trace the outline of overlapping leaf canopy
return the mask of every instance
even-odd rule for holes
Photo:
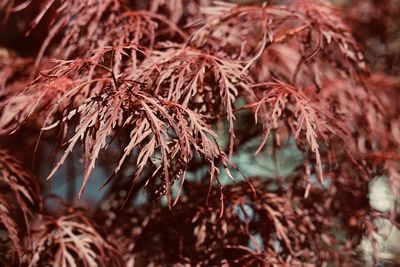
[[[341,11],[325,1],[291,1],[286,5],[272,4],[239,5],[220,1],[188,0],[163,1],[155,0],[140,4],[134,1],[102,0],[78,1],[49,0],[45,1],[0,1],[0,16],[6,22],[15,15],[31,9],[31,20],[25,21],[24,33],[31,35],[46,29],[36,52],[28,59],[0,49],[0,135],[21,137],[25,129],[31,129],[35,142],[29,142],[35,152],[42,147],[40,141],[55,144],[54,163],[47,177],[51,180],[73,155],[78,154],[83,170],[80,198],[97,166],[107,170],[105,177],[97,177],[115,193],[119,182],[129,180],[123,187],[125,200],[118,205],[127,204],[143,186],[147,189],[147,201],[166,195],[169,209],[174,205],[191,219],[195,240],[184,238],[178,242],[196,243],[188,251],[198,253],[200,247],[211,249],[202,259],[191,259],[182,247],[176,260],[169,259],[166,250],[159,257],[168,262],[219,264],[229,260],[219,256],[232,251],[241,251],[233,262],[274,266],[281,264],[323,263],[338,255],[333,252],[314,254],[315,250],[335,245],[335,237],[321,232],[339,225],[325,221],[322,217],[335,218],[329,208],[336,211],[346,225],[355,216],[363,223],[347,228],[348,233],[370,233],[372,217],[380,216],[368,209],[366,184],[379,173],[388,175],[394,188],[398,188],[399,119],[395,112],[398,81],[369,72],[363,54],[350,29],[341,16]],[[51,219],[40,217],[46,227],[38,230],[39,244],[26,256],[33,266],[46,261],[64,266],[105,264],[115,254],[111,244],[85,222],[70,220],[74,216]],[[286,187],[276,180],[277,190],[271,190],[256,178],[256,191],[231,158],[240,151],[240,146],[252,138],[258,138],[259,145],[252,153],[257,154],[271,148],[274,153],[293,140],[302,157],[302,164],[290,178]],[[5,183],[12,188],[26,221],[30,214],[28,206],[41,202],[37,192],[28,190],[26,181],[12,179],[2,171]],[[152,226],[157,216],[168,218],[163,210],[148,217],[150,226],[141,225],[142,233],[134,236],[139,242],[125,251],[124,259],[133,264],[136,254],[147,255],[139,243],[147,232],[165,236]],[[0,204],[0,220],[18,254],[24,249],[18,245],[18,231],[9,204]],[[249,206],[271,226],[267,232],[256,222],[240,221],[235,209]],[[201,170],[206,170],[205,178],[198,185],[203,195],[193,196],[195,182],[186,180],[187,176],[201,178]],[[255,237],[251,229],[261,236],[265,244],[252,250],[244,243]],[[343,204],[350,198],[359,198],[353,209],[340,211],[332,202]],[[220,181],[222,170],[234,182],[244,177],[248,183],[228,186]],[[197,206],[203,200],[212,205],[207,211],[200,207],[194,215],[185,205]],[[212,239],[227,238],[226,248],[217,247]],[[108,237],[130,244],[118,232]],[[238,121],[244,117],[252,129],[243,129]],[[309,203],[307,197],[316,197],[321,209]],[[240,242],[230,235],[233,230],[240,238]],[[313,237],[305,237],[305,232],[313,232]],[[228,219],[239,223],[235,227]],[[52,253],[43,252],[46,246]]]

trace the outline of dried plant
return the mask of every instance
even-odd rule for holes
[[[387,6],[366,1],[373,6],[379,6],[379,12],[372,22],[365,22],[361,16],[361,0],[343,8],[324,1],[263,1],[156,0],[148,1],[92,0],[0,1],[1,32],[13,32],[18,38],[0,37],[0,81],[0,146],[9,150],[0,150],[0,181],[4,192],[0,196],[0,223],[1,247],[0,260],[3,265],[59,266],[298,266],[355,265],[356,260],[362,258],[360,251],[362,240],[369,239],[376,248],[376,220],[384,219],[399,228],[398,201],[393,199],[390,210],[376,211],[368,201],[369,187],[376,178],[387,177],[394,199],[399,197],[400,154],[399,79],[390,75],[394,73],[389,61],[371,66],[370,60],[377,56],[371,31],[357,29],[357,25],[378,25],[388,31],[396,11],[386,18]],[[105,190],[99,200],[89,201],[84,198],[98,189]],[[242,164],[241,159],[255,158],[254,166]],[[400,50],[394,45],[383,54],[393,55]],[[64,177],[67,186],[62,193],[57,185]],[[33,45],[12,43],[25,37]],[[379,40],[395,42],[395,38],[382,35]],[[67,202],[52,194],[68,194]],[[76,179],[81,179],[80,189],[76,190]],[[293,158],[282,159],[288,152]],[[262,171],[257,170],[257,163],[262,164]]]

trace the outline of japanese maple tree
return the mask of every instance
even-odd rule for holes
[[[370,181],[385,176],[395,199],[400,191],[400,80],[395,76],[400,60],[393,58],[400,49],[388,48],[386,57],[380,55],[371,43],[373,33],[356,27],[370,23],[388,31],[379,37],[386,44],[394,33],[389,32],[400,12],[400,3],[391,9],[374,1],[352,1],[352,5],[341,7],[318,0],[270,1],[151,0],[147,1],[121,0],[0,0],[1,31],[0,68],[0,264],[7,266],[325,266],[329,264],[352,266],[362,259],[360,243],[367,238],[373,246],[373,258],[377,256],[377,220],[385,219],[398,228],[400,221],[394,204],[389,211],[378,211],[369,204]],[[371,23],[363,20],[361,4],[377,5],[378,14]],[[58,196],[50,185],[59,179],[64,180],[65,198]],[[100,190],[98,199],[87,200],[85,194]],[[81,188],[74,187],[78,179]]]

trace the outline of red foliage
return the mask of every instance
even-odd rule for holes
[[[204,0],[144,1],[140,4],[119,0],[90,0],[0,1],[0,16],[3,20],[3,32],[15,27],[14,22],[30,25],[16,33],[21,36],[46,32],[31,54],[22,56],[21,51],[11,51],[29,43],[0,49],[0,145],[9,147],[9,142],[24,142],[36,156],[24,155],[17,146],[13,152],[0,151],[0,181],[12,191],[0,194],[0,225],[6,230],[8,240],[0,244],[2,261],[37,266],[45,265],[70,266],[128,266],[163,265],[318,266],[333,262],[338,265],[347,264],[355,254],[363,236],[373,238],[375,218],[386,218],[399,225],[394,215],[374,211],[368,203],[368,182],[381,175],[388,176],[395,196],[399,191],[400,155],[399,80],[388,75],[387,67],[370,69],[364,59],[364,48],[369,59],[374,50],[360,46],[356,39],[367,40],[372,34],[356,30],[354,36],[352,26],[364,23],[355,8],[342,9],[324,1],[274,1],[270,4],[239,4]],[[74,193],[75,165],[83,164],[80,199],[96,167],[104,170],[103,187],[109,189],[91,214],[67,206],[58,217],[42,207],[48,192],[44,186],[40,195],[34,175],[23,170],[31,161],[41,177],[50,146],[54,146],[51,169],[47,179],[54,179],[65,166],[68,170],[69,187]],[[274,156],[293,140],[302,162],[287,178],[262,176],[249,179],[233,160],[243,152],[243,147],[253,139],[259,143],[253,154],[271,150]],[[139,195],[145,200],[143,205],[131,204]],[[386,26],[391,20],[380,17],[376,20]],[[20,155],[24,163],[18,163],[10,154]],[[222,182],[222,171],[232,182]],[[17,17],[22,13],[35,15],[31,18]],[[335,231],[344,232],[344,238],[339,238]],[[167,208],[162,205],[163,195],[167,200]]]

